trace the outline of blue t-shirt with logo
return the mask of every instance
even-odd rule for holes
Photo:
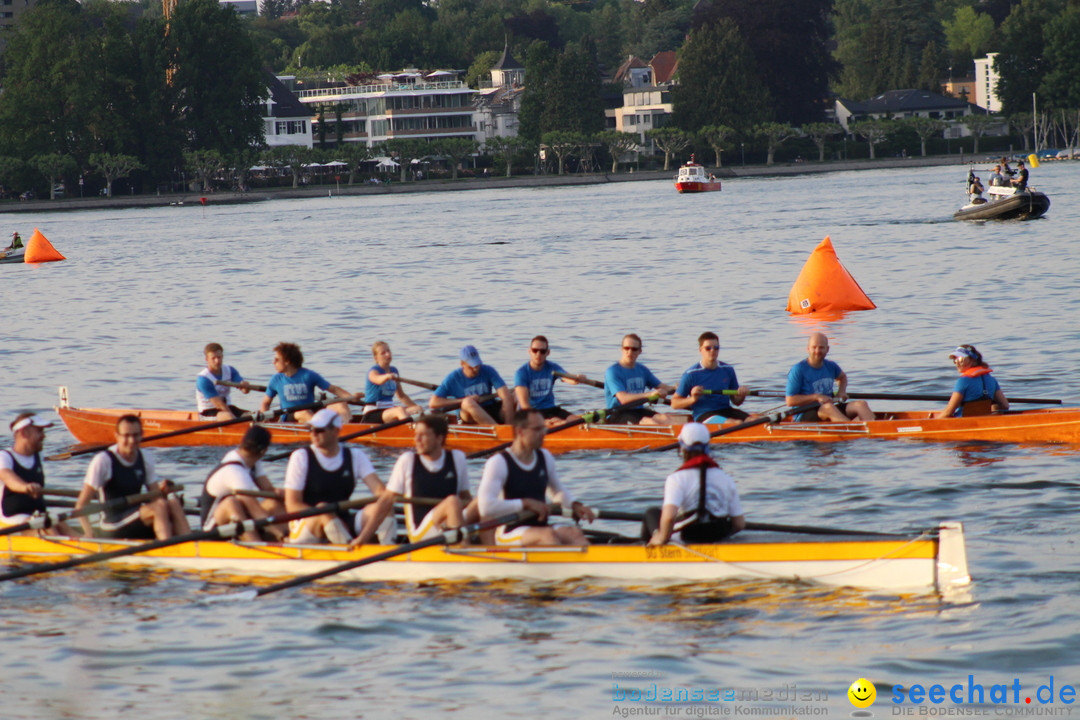
[[[393,405],[398,386],[395,380],[388,380],[381,385],[373,383],[370,379],[370,373],[385,374],[390,373],[395,375],[399,374],[395,366],[390,366],[387,370],[376,364],[369,369],[365,387],[365,404],[382,407],[388,407]]]
[[[464,398],[471,395],[487,395],[506,385],[494,367],[484,364],[480,364],[478,376],[472,378],[466,377],[463,369],[459,367],[446,376],[434,392],[435,396],[446,399],[455,399]]]
[[[532,408],[539,409],[548,409],[556,406],[553,390],[555,378],[555,373],[565,373],[564,369],[556,363],[549,361],[545,361],[540,370],[533,370],[529,363],[525,363],[514,373],[514,387],[527,387],[529,394],[529,402]]]
[[[620,392],[635,394],[643,393],[650,389],[658,387],[662,382],[644,365],[638,362],[633,368],[627,368],[617,363],[610,366],[605,373],[605,400],[607,409],[621,404],[615,395]]]
[[[280,405],[285,410],[301,405],[309,404],[315,402],[314,389],[327,390],[331,384],[316,372],[305,368],[301,368],[291,377],[279,372],[272,377],[267,385],[266,396],[272,399],[280,395]]]
[[[716,394],[704,395],[695,402],[691,408],[692,415],[696,418],[706,413],[731,407],[730,397],[719,393],[723,390],[736,390],[739,386],[734,368],[726,363],[720,362],[716,369],[705,369],[700,362],[687,369],[682,376],[676,391],[679,396],[689,397],[693,387],[700,386]]]

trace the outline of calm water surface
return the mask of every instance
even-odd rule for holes
[[[374,339],[388,340],[403,375],[435,381],[456,365],[459,346],[473,342],[507,380],[526,358],[529,337],[546,333],[556,362],[596,377],[618,357],[621,335],[634,330],[644,338],[643,362],[668,383],[697,358],[695,337],[712,328],[744,384],[779,389],[812,331],[825,329],[855,391],[948,393],[955,376],[946,354],[959,342],[981,348],[1008,394],[1080,401],[1077,253],[1080,164],[1046,163],[1032,177],[1054,202],[1047,219],[1029,223],[959,224],[949,218],[962,201],[966,167],[839,173],[819,177],[727,180],[722,194],[682,197],[666,182],[285,201],[229,207],[193,206],[4,217],[27,237],[35,223],[70,260],[40,267],[4,266],[1,288],[8,311],[0,354],[9,373],[2,408],[50,411],[59,385],[68,385],[74,405],[187,408],[206,341],[223,342],[229,362],[255,381],[269,378],[274,343],[300,342],[310,366],[345,388],[360,389]],[[333,586],[283,592],[246,605],[209,602],[235,587],[209,578],[91,568],[0,586],[4,650],[0,664],[0,718],[337,718],[530,717],[609,717],[621,707],[612,687],[746,688],[814,694],[816,702],[680,704],[666,715],[689,717],[741,707],[785,718],[793,705],[848,717],[847,685],[864,676],[878,685],[877,717],[889,716],[893,684],[1012,683],[1080,683],[1076,448],[865,442],[841,445],[725,446],[720,460],[737,479],[749,515],[756,520],[903,530],[963,519],[974,585],[965,597],[899,596],[766,582],[668,588],[529,583]],[[638,510],[657,501],[676,457],[578,455],[560,457],[560,470],[579,496],[596,506]],[[809,253],[825,234],[879,309],[825,322],[792,319],[784,311],[788,290]],[[159,450],[161,473],[193,486],[201,482],[221,450]],[[48,465],[49,483],[76,488],[87,464],[81,459]],[[565,387],[561,401],[579,409],[603,405],[599,390]],[[46,450],[64,448],[72,438],[56,427]],[[376,467],[387,477],[395,455],[375,451]]]

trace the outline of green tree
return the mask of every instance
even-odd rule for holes
[[[1031,106],[1032,95],[1037,92],[1048,71],[1045,49],[1044,28],[1051,25],[1063,4],[1062,0],[1021,0],[998,29],[998,45],[1001,49],[995,60],[994,66],[999,76],[997,93],[1002,103],[1002,111],[1009,115],[1027,111]]]
[[[349,172],[348,179],[348,185],[353,185],[357,174],[363,169],[365,164],[369,162],[376,156],[375,149],[362,142],[352,142],[337,146],[335,157],[347,163]]]
[[[767,152],[767,165],[774,165],[774,157],[776,148],[787,139],[797,135],[797,130],[790,126],[780,123],[764,123],[754,127],[754,134],[759,137],[763,138],[766,142]]]
[[[519,112],[519,136],[531,144],[538,145],[542,134],[553,129],[548,127],[550,122],[547,117],[546,102],[547,98],[553,91],[548,88],[553,85],[556,60],[556,56],[546,43],[537,42],[530,46],[524,62],[526,82]]]
[[[974,7],[965,5],[956,8],[952,20],[944,22],[944,31],[948,49],[955,54],[969,59],[983,56],[992,46],[992,40],[995,29],[994,19],[987,14],[976,11]]]
[[[478,152],[480,144],[470,138],[444,138],[434,142],[433,152],[446,158],[451,168],[452,174],[452,179],[456,180],[458,176],[458,168],[462,161]]]
[[[636,149],[639,141],[637,134],[609,130],[597,134],[596,139],[606,147],[612,160],[611,173],[615,175],[618,171],[619,159],[624,155]]]
[[[824,162],[826,143],[828,139],[842,133],[844,128],[835,123],[822,122],[824,123],[812,123],[802,126],[801,130],[806,135],[810,137],[819,151],[819,162]]]
[[[980,138],[993,126],[999,123],[998,119],[981,113],[975,113],[961,118],[961,122],[968,128],[974,141],[973,150],[976,155],[979,151],[978,147]]]
[[[288,169],[292,176],[292,188],[299,188],[300,180],[304,170],[304,166],[312,163],[317,157],[317,150],[299,145],[285,145],[268,148],[264,153],[264,163],[273,167]]]
[[[501,57],[501,53],[497,51],[487,51],[477,56],[466,72],[465,81],[468,86],[479,90],[481,81],[488,80],[491,69]]]
[[[923,117],[914,117],[910,118],[906,118],[900,121],[903,125],[911,129],[919,137],[921,152],[921,156],[925,157],[927,155],[926,148],[926,141],[931,137],[944,131],[948,126],[946,122],[940,119]]]
[[[1080,25],[1080,5],[1074,4],[1064,10],[1053,23],[1045,28],[1046,43],[1045,54],[1048,71],[1039,87],[1039,96],[1052,107],[1060,109],[1080,107]]]
[[[867,141],[869,146],[869,155],[870,159],[875,159],[875,146],[886,140],[893,130],[893,125],[892,121],[886,120],[868,120],[852,124],[850,127],[851,132],[861,137]]]
[[[0,190],[7,193],[16,192],[31,185],[33,180],[29,177],[30,169],[25,162],[19,158],[8,156],[0,156]]]
[[[688,134],[674,127],[664,127],[646,131],[646,136],[652,140],[665,155],[664,166],[665,171],[669,171],[671,157],[685,149],[690,143],[691,139]]]
[[[561,53],[555,54],[542,44],[531,46],[526,62],[526,83],[520,113],[519,134],[530,142],[538,142],[544,133],[556,131],[576,132],[591,135],[603,129],[604,118],[599,69],[597,65],[594,45],[587,40],[579,44],[571,42]]]
[[[1021,112],[1012,114],[1008,118],[1009,125],[1012,130],[1020,135],[1023,145],[1024,152],[1030,151],[1030,142],[1035,125],[1035,120],[1032,112]]]
[[[770,119],[799,124],[823,119],[821,100],[828,93],[830,80],[840,69],[831,54],[832,36],[831,12],[833,0],[724,0],[696,4],[692,32],[723,19],[732,22],[747,45],[758,78],[768,92],[770,100]],[[728,56],[721,55],[712,57],[714,67],[727,64]],[[685,52],[680,54],[680,65],[690,54]]]
[[[729,144],[736,134],[736,130],[730,126],[724,125],[707,125],[700,128],[699,133],[701,137],[710,147],[714,151],[715,157],[715,167],[720,168],[722,164],[721,160],[722,152]]]
[[[133,171],[143,167],[136,157],[122,154],[95,153],[90,156],[89,162],[91,167],[99,172],[104,178],[106,182],[106,197],[113,197],[112,188],[114,180],[130,176]]]
[[[203,193],[212,190],[213,177],[224,168],[225,160],[221,153],[216,150],[197,150],[184,152],[184,164],[187,171],[199,177]]]
[[[511,177],[513,159],[516,154],[524,149],[527,145],[526,141],[522,138],[518,137],[494,137],[487,140],[485,144],[485,151],[504,163],[505,167],[505,177]]]
[[[541,150],[549,150],[557,157],[558,174],[563,175],[565,171],[565,159],[579,148],[579,134],[566,131],[552,131],[543,134],[541,145]]]
[[[411,168],[412,160],[422,158],[431,154],[433,149],[430,143],[425,140],[406,138],[394,138],[383,143],[382,147],[390,157],[399,163],[400,181],[404,183],[407,178],[407,171]]]
[[[755,125],[772,119],[771,102],[767,90],[758,78],[756,67],[749,49],[733,22],[722,18],[714,24],[699,27],[692,31],[679,52],[679,84],[672,89],[673,114],[672,123],[687,132],[696,132],[706,125],[724,124],[746,133]],[[724,62],[718,64],[715,58],[724,58]]]
[[[186,0],[176,6],[166,42],[173,69],[172,84],[177,96],[180,124],[188,139],[187,148],[194,150],[215,150],[225,155],[237,149],[263,142],[263,103],[267,95],[267,84],[259,66],[258,55],[240,17],[232,8],[219,5],[216,0]]]
[[[67,176],[73,175],[78,170],[75,160],[69,156],[56,153],[49,153],[33,156],[30,161],[30,165],[43,175],[49,183],[50,193],[50,199],[56,200],[56,185],[61,182]]]

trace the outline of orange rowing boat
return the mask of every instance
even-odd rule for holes
[[[865,438],[941,441],[982,441],[1012,443],[1080,443],[1080,407],[1029,410],[966,418],[931,419],[929,411],[878,413],[876,420],[864,422],[826,423],[784,422],[754,426],[714,438],[713,443],[792,441],[829,442]],[[141,416],[147,435],[190,429],[212,422],[192,412],[144,409],[98,408],[76,408],[65,405],[55,408],[68,429],[79,443],[106,444],[113,442],[116,417],[130,412]],[[675,442],[682,425],[666,426],[600,425],[584,424],[549,435],[544,446],[553,452],[592,450],[639,450]],[[513,439],[511,426],[450,425],[447,446],[469,452],[487,449]],[[167,438],[150,444],[160,446],[237,446],[248,424],[240,423]],[[355,438],[355,442],[398,448],[413,447],[413,429],[408,423]],[[309,436],[307,428],[297,423],[262,423],[272,434],[274,444],[307,443]],[[341,432],[346,434],[377,427],[370,424],[348,423]]]

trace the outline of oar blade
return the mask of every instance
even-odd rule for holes
[[[239,592],[235,592],[219,595],[208,596],[204,598],[205,602],[212,603],[236,603],[253,601],[259,597],[257,591],[253,589]]]

